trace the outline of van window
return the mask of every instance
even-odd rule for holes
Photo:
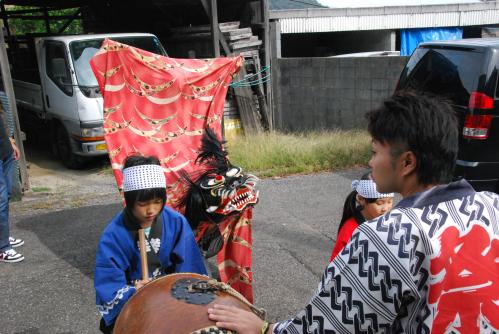
[[[414,52],[401,75],[399,89],[411,89],[419,91],[427,92],[446,97],[455,104],[467,107],[471,92],[477,89],[478,79],[481,72],[483,54],[472,50],[450,49],[417,48]]]
[[[46,42],[45,45],[46,59],[45,57],[46,65],[46,71],[48,76],[65,94],[70,96],[73,94],[73,90],[72,81],[65,52],[64,51],[64,46],[62,43],[52,42]]]
[[[28,43],[22,43],[14,44],[8,48],[9,56],[9,60],[11,65],[11,74],[13,79],[30,82],[33,83],[40,84],[40,76],[36,54],[34,45],[31,39]]]

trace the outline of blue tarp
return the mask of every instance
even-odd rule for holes
[[[421,42],[443,40],[455,40],[462,39],[463,30],[460,28],[427,28],[423,29],[413,29],[401,30],[401,45],[400,56],[407,56],[411,55],[414,50]]]

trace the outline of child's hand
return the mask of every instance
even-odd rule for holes
[[[135,288],[137,291],[149,282],[150,282],[150,279],[146,279],[148,280],[136,280],[135,283]]]

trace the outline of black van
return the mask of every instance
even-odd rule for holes
[[[477,190],[485,190],[499,192],[499,86],[498,82],[499,60],[499,38],[485,38],[483,39],[467,39],[455,41],[442,41],[421,43],[411,56],[399,79],[396,90],[409,89],[427,92],[447,98],[454,106],[459,116],[461,133],[459,145],[458,159],[456,163],[455,178],[465,177]]]

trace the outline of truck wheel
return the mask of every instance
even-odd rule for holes
[[[58,155],[62,162],[67,168],[72,169],[80,169],[82,164],[82,159],[77,155],[73,151],[70,138],[64,126],[60,125],[57,127],[56,134],[55,142],[57,149]]]

